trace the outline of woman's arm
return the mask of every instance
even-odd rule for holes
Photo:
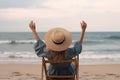
[[[36,31],[36,29],[35,22],[34,24],[32,20],[29,25],[30,28],[33,34],[36,41],[38,41],[40,39]]]
[[[80,37],[80,43],[82,44],[84,37],[85,32],[87,25],[83,20],[80,24],[81,24],[81,27],[82,31]]]

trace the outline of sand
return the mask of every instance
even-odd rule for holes
[[[39,64],[0,64],[0,80],[42,80],[40,79],[41,73],[41,65]],[[79,79],[82,80],[120,80],[120,64],[106,64],[104,65],[80,65],[80,72],[79,70],[80,74]]]

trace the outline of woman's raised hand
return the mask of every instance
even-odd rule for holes
[[[29,24],[30,29],[33,31],[37,30],[36,29],[36,28],[35,24],[32,20]]]
[[[82,30],[80,38],[80,43],[82,44],[85,32],[87,25],[85,21],[83,21],[79,24],[81,24],[81,28]]]
[[[85,21],[83,21],[79,24],[81,24],[81,29],[84,30],[86,29],[87,25]]]

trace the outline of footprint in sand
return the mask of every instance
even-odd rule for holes
[[[20,76],[23,75],[19,72],[12,72],[12,75],[15,76]]]

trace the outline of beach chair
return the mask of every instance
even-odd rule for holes
[[[43,80],[44,74],[46,79],[44,80],[50,80],[54,79],[52,80],[57,79],[62,79],[60,80],[66,79],[75,80],[79,80],[79,55],[74,58],[69,60],[56,61],[50,60],[46,60],[43,56],[42,59],[42,69],[41,80]],[[47,70],[47,64],[52,63],[64,63],[65,62],[71,62],[75,64],[76,71],[76,75],[48,75]]]

